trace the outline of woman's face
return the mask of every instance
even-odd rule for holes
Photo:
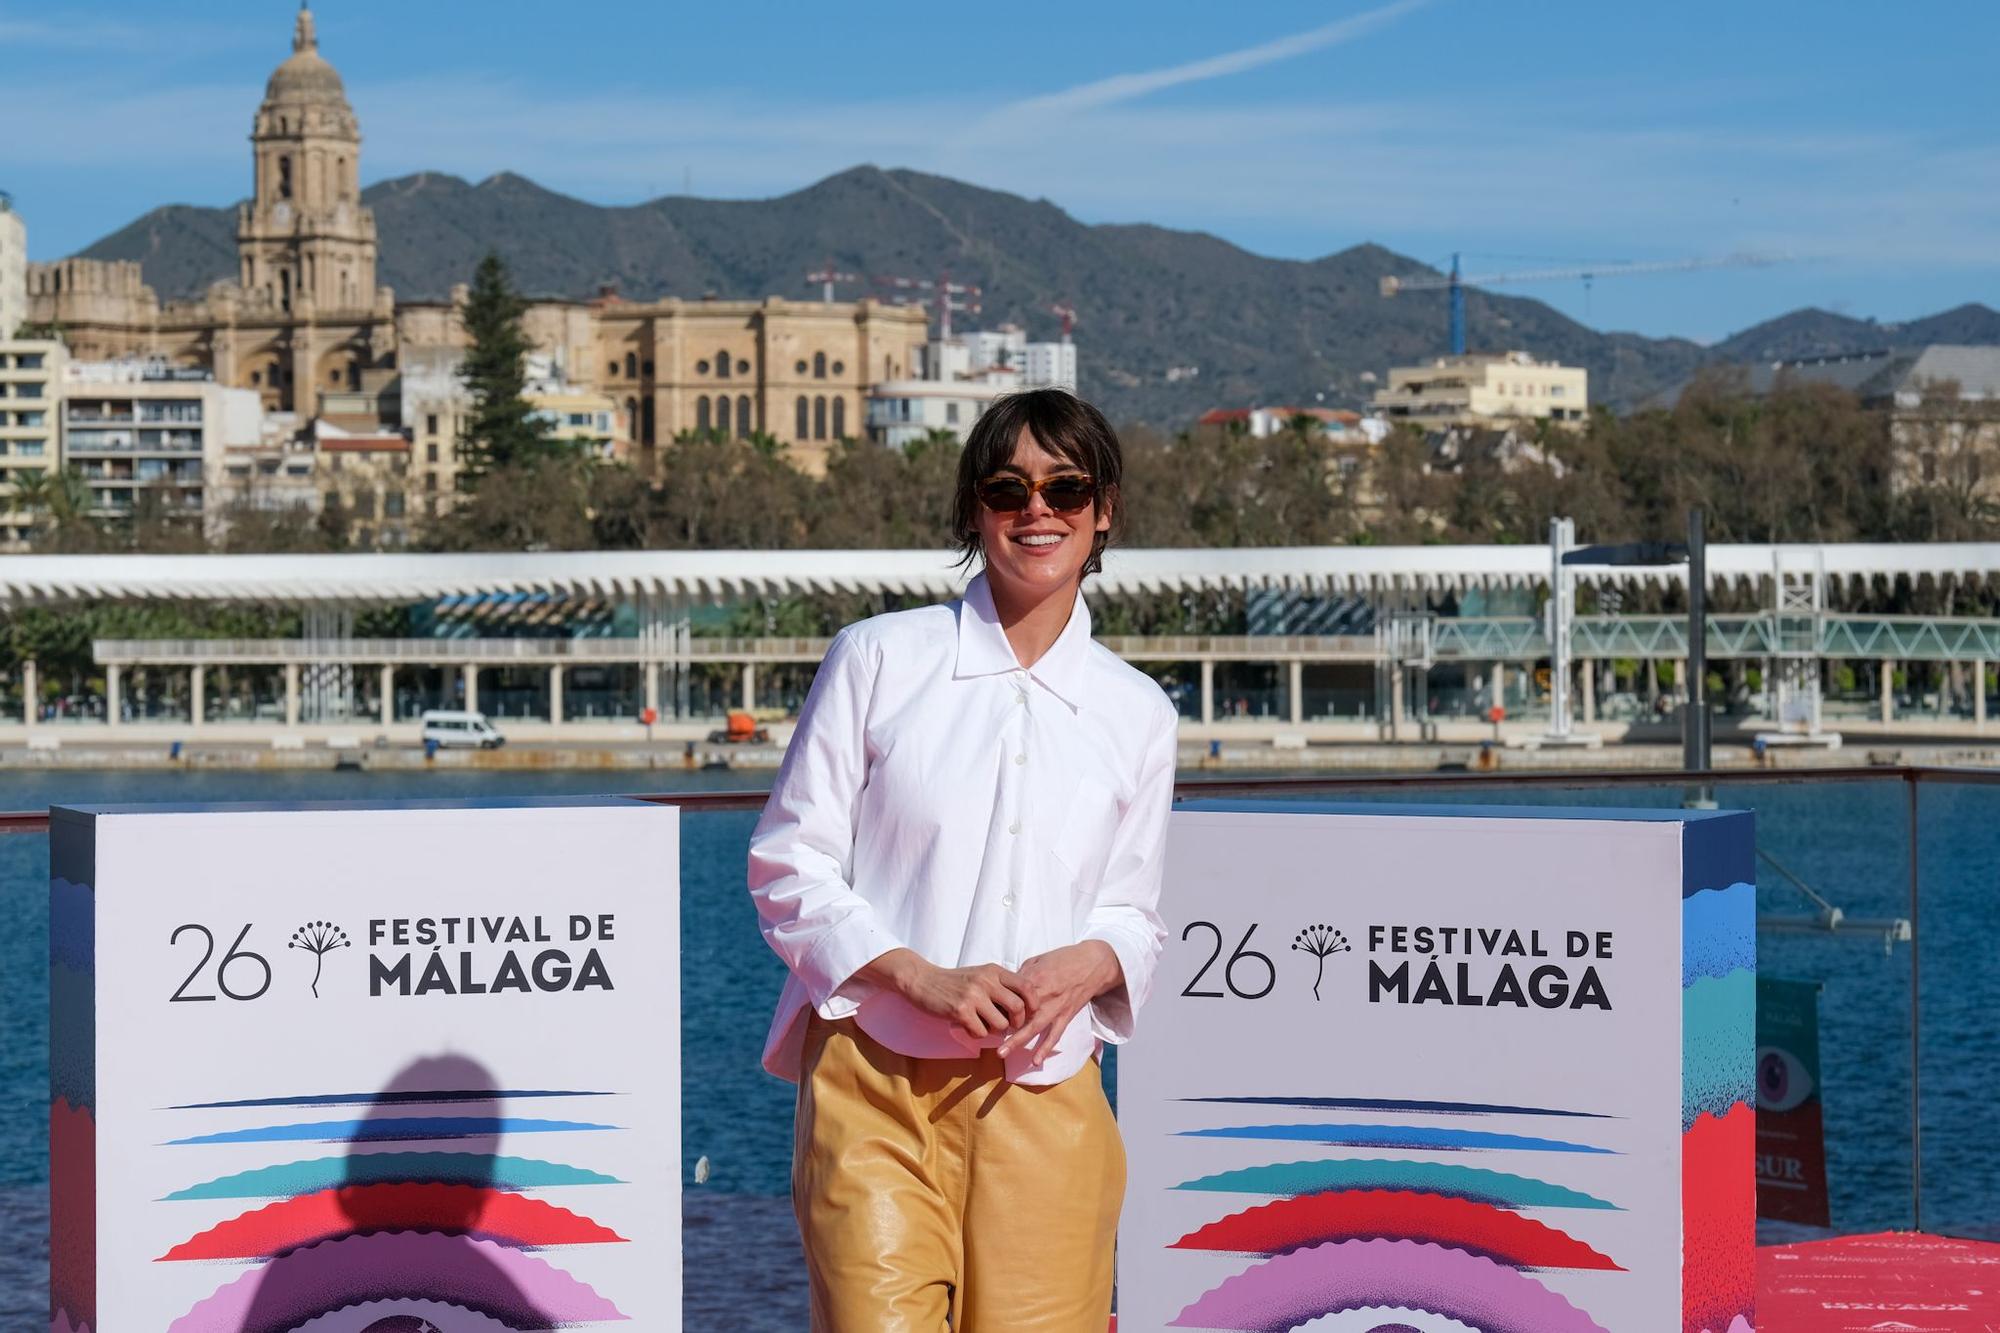
[[[1034,602],[1065,587],[1074,587],[1092,551],[1094,534],[1110,529],[1111,507],[1102,494],[1096,504],[1065,515],[1051,510],[1040,492],[1032,495],[1026,508],[1014,513],[996,512],[982,503],[976,506],[976,524],[990,584],[1000,597]],[[1079,467],[1044,450],[1025,427],[1018,437],[1009,464],[1000,471],[1034,483],[1051,476],[1082,472]]]

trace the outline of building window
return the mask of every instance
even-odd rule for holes
[[[697,361],[695,367],[696,373],[700,375],[705,375],[709,373],[710,367],[710,363],[705,359]]]
[[[405,515],[405,495],[400,492],[388,492],[384,498],[384,517],[391,518],[399,518]]]
[[[607,377],[613,378],[617,377],[619,368],[617,362],[614,360],[607,364]]]
[[[436,413],[426,414],[426,433],[433,436],[437,434],[439,429],[439,420]]]
[[[705,395],[697,398],[696,413],[696,430],[704,432],[709,431],[711,424],[711,414],[710,399]]]
[[[258,371],[252,371],[250,375],[250,383],[252,387],[256,387],[262,384],[262,374]]]
[[[430,464],[436,464],[439,460],[439,449],[437,443],[433,442],[426,445],[426,462]]]
[[[827,359],[824,352],[819,352],[814,354],[813,363],[813,376],[817,379],[825,379],[827,371]]]
[[[795,438],[802,440],[809,438],[809,402],[806,396],[800,395],[796,401]]]
[[[750,373],[750,364],[747,360],[739,359],[736,364],[736,370],[739,375],[746,375]]]
[[[729,378],[731,373],[731,358],[727,350],[718,351],[715,361],[716,371],[719,378]]]
[[[947,424],[954,425],[959,424],[959,405],[956,401],[945,403],[945,416]]]
[[[292,160],[288,154],[279,157],[279,197],[285,199],[290,199],[293,195],[293,183]]]
[[[832,434],[836,439],[845,438],[846,433],[845,412],[845,398],[836,396],[832,404]]]
[[[642,373],[645,378],[650,379],[654,376],[654,362],[651,360],[645,360],[642,364]]]
[[[721,395],[716,399],[717,428],[724,437],[732,435],[732,403],[729,395]]]
[[[637,378],[637,358],[635,353],[628,352],[624,359],[625,378]]]
[[[642,442],[649,445],[655,444],[655,402],[650,396],[642,402],[642,412],[643,424],[641,434]]]
[[[837,360],[831,365],[831,372],[836,378],[844,374],[844,363]]]
[[[796,374],[803,376],[808,372],[808,363],[802,359],[796,362],[795,369]]]
[[[739,433],[746,436],[753,431],[753,422],[751,400],[748,395],[740,395],[737,400],[737,428]]]
[[[627,397],[626,403],[627,430],[634,436],[638,434],[639,416],[639,410],[637,398]]]
[[[817,396],[814,401],[814,439],[824,441],[827,437],[827,399],[823,396]]]
[[[22,370],[34,370],[41,369],[43,365],[43,354],[37,353],[24,353],[16,356],[16,368]]]
[[[425,489],[428,492],[435,493],[437,486],[437,475],[434,473],[426,473],[424,477]]]

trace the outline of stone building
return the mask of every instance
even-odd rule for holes
[[[26,228],[21,216],[14,210],[10,197],[4,192],[0,192],[0,340],[12,339],[19,333],[28,313],[26,290]]]
[[[291,55],[272,73],[252,124],[253,192],[238,211],[238,272],[194,300],[161,302],[134,262],[70,259],[28,267],[29,319],[60,324],[73,356],[88,360],[159,358],[174,366],[208,369],[220,385],[256,389],[267,411],[311,419],[365,400],[380,404],[379,428],[416,432],[419,423],[390,416],[411,399],[398,385],[401,368],[427,349],[456,350],[467,341],[454,301],[399,303],[377,280],[378,239],[372,211],[360,202],[360,128],[337,71],[319,52],[312,13],[303,7],[296,18]],[[830,304],[779,299],[627,301],[605,295],[594,300],[535,302],[523,320],[526,333],[574,391],[607,395],[622,414],[634,463],[649,468],[653,450],[681,431],[765,432],[788,444],[802,467],[818,468],[835,438],[861,434],[868,384],[909,375],[927,335],[923,310],[868,301]],[[421,467],[433,440],[418,443]]]

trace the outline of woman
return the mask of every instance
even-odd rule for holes
[[[1101,1044],[1128,1039],[1164,940],[1156,905],[1176,751],[1176,712],[1154,682],[1093,642],[1080,584],[1099,564],[1118,516],[1121,461],[1117,439],[1097,410],[1058,390],[1002,398],[974,426],[960,463],[953,520],[965,559],[984,563],[958,602],[874,617],[840,632],[819,671],[750,849],[750,886],[767,940],[791,970],[765,1049],[766,1068],[798,1083],[792,1190],[810,1271],[815,1333],[1103,1333],[1109,1311],[1124,1158],[1096,1064]]]

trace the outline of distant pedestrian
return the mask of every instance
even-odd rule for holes
[[[1176,757],[1176,710],[1154,682],[1094,642],[1080,582],[1096,569],[1121,508],[1119,442],[1099,412],[1063,391],[1041,389],[1001,399],[974,427],[961,456],[954,513],[963,555],[984,565],[957,602],[858,621],[837,636],[814,683],[749,851],[749,882],[767,940],[791,970],[764,1053],[769,1071],[798,1082],[792,1189],[808,1265],[814,1333],[1103,1333],[1108,1320],[1125,1159],[1097,1065],[1101,1044],[1129,1038],[1165,938],[1156,907]]]

